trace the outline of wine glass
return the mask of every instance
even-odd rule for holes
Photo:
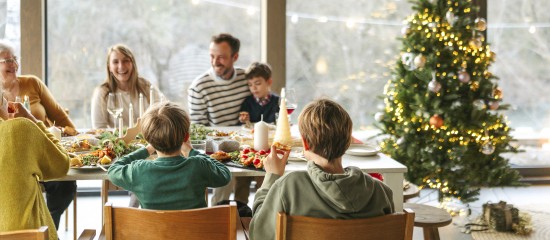
[[[287,109],[287,113],[289,118],[289,122],[292,123],[291,119],[291,115],[295,110],[297,107],[297,101],[296,97],[295,90],[291,88],[287,89],[285,89],[285,96]]]
[[[113,116],[114,120],[114,127],[116,131],[116,126],[118,119],[118,117],[122,114],[123,110],[123,104],[122,97],[121,93],[110,93],[108,94],[107,105],[107,111]]]

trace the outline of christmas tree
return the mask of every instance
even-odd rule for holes
[[[410,181],[421,186],[439,189],[440,197],[455,197],[464,202],[475,201],[481,186],[516,185],[520,175],[509,167],[508,160],[500,156],[503,152],[517,151],[510,144],[513,138],[509,135],[510,129],[502,112],[509,106],[501,104],[503,94],[497,84],[498,79],[489,71],[489,67],[495,60],[495,53],[491,51],[485,40],[484,33],[487,25],[485,20],[476,16],[478,10],[470,0],[455,1],[447,0],[422,0],[413,2],[413,8],[416,12],[407,18],[407,23],[403,30],[401,55],[384,90],[385,109],[383,113],[377,113],[375,117],[384,133],[390,135],[381,144],[382,151],[388,154],[408,167],[406,178]]]

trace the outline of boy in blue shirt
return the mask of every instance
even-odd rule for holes
[[[273,82],[271,75],[271,68],[267,63],[254,62],[248,68],[245,73],[245,77],[248,82],[248,86],[252,94],[245,99],[241,106],[241,113],[239,119],[241,123],[254,122],[259,122],[261,119],[262,114],[263,116],[263,121],[269,123],[275,123],[276,115],[279,111],[279,96],[270,92],[270,88]]]

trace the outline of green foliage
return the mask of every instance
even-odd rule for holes
[[[383,151],[408,167],[406,178],[413,183],[427,187],[438,188],[441,192],[440,197],[452,196],[467,202],[475,200],[481,186],[518,185],[519,174],[508,166],[508,160],[501,157],[501,153],[518,151],[510,145],[511,137],[502,110],[507,109],[508,105],[500,105],[502,94],[497,84],[497,78],[489,72],[489,67],[494,59],[488,45],[481,40],[482,28],[474,22],[476,9],[470,1],[419,0],[414,2],[413,9],[418,11],[408,18],[408,29],[402,39],[402,57],[398,60],[392,75],[385,88],[385,111],[379,127],[390,136],[381,145]],[[444,123],[438,126],[438,118]]]

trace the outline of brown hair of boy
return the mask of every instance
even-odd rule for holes
[[[245,72],[245,78],[249,80],[256,77],[261,77],[266,81],[270,79],[271,77],[271,73],[272,73],[270,65],[266,63],[254,62],[253,63],[249,65],[249,66]]]
[[[142,118],[142,125],[141,129],[146,141],[154,147],[157,151],[168,154],[180,151],[182,145],[189,134],[190,128],[190,118],[186,111],[177,105],[169,102],[164,103],[159,103],[154,105],[146,112]]]
[[[350,146],[352,139],[351,135],[353,123],[348,113],[337,103],[331,100],[325,99],[320,99],[312,102],[307,105],[300,114],[298,122],[300,133],[308,145],[310,151],[326,159],[330,162],[337,158],[341,157]]]

